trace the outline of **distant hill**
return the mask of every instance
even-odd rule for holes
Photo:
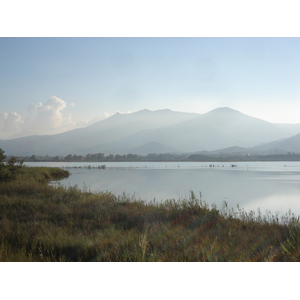
[[[289,138],[286,138],[271,142],[267,143],[260,144],[256,146],[247,148],[235,146],[216,150],[212,151],[199,151],[194,154],[208,155],[206,156],[217,155],[226,155],[230,156],[237,155],[245,155],[252,154],[265,155],[284,154],[293,153],[300,154],[300,133]]]
[[[211,155],[231,155],[229,156],[236,155],[247,155],[249,154],[249,150],[250,148],[239,147],[237,146],[232,146],[234,147],[230,147],[216,150],[210,151],[199,151],[194,154]]]
[[[150,153],[180,152],[191,153],[207,151],[221,151],[233,152],[250,151],[260,151],[265,152],[271,149],[280,149],[290,152],[300,153],[299,137],[300,129],[300,124],[273,124],[244,114],[238,111],[228,108],[219,108],[204,114],[200,114],[176,112],[169,110],[160,110],[156,111],[144,110],[129,114],[122,114],[118,113],[104,120],[84,128],[75,129],[64,133],[44,136],[32,136],[8,140],[0,140],[0,146],[7,155],[59,155],[97,153],[111,154],[126,154],[131,153],[144,155]]]
[[[292,153],[300,153],[300,134],[298,134],[291,137],[283,139],[269,143],[262,144],[252,148],[251,152],[255,153],[268,154],[285,154],[289,152]]]

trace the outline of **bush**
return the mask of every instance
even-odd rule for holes
[[[4,160],[6,157],[4,154],[4,152],[1,148],[0,151],[0,181],[11,181],[16,179],[19,169],[22,168],[23,164],[24,161],[22,160],[23,161],[18,162],[16,157],[12,156],[8,161],[7,164],[4,164]]]

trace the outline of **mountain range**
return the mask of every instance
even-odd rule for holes
[[[289,152],[300,153],[300,124],[276,124],[252,117],[230,108],[222,107],[203,114],[177,112],[166,109],[154,111],[144,110],[129,114],[122,114],[118,113],[104,120],[84,128],[80,128],[54,135],[31,136],[7,140],[0,140],[0,146],[7,155],[25,156],[30,155],[58,155],[98,153],[111,154],[126,154],[131,153],[145,155],[152,153],[232,153],[283,154]]]

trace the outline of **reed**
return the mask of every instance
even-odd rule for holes
[[[300,261],[300,220],[290,212],[284,215],[256,212],[247,212],[240,208],[230,208],[225,201],[221,208],[211,207],[192,191],[188,199],[182,200],[171,199],[160,203],[145,203],[125,194],[118,197],[109,192],[92,193],[80,190],[76,187],[63,188],[59,186],[55,187],[48,185],[49,180],[69,176],[66,171],[55,168],[34,168],[24,167],[14,182],[0,182],[0,261],[59,261],[107,261],[130,262],[138,261],[153,262],[164,261],[184,262],[259,261]]]

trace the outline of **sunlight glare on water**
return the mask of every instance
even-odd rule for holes
[[[37,165],[65,167],[73,174],[68,178],[61,180],[60,184],[64,186],[72,186],[76,185],[80,188],[86,188],[93,192],[110,191],[117,195],[124,193],[147,202],[155,200],[159,202],[168,199],[181,199],[188,198],[192,190],[198,198],[202,194],[202,199],[209,204],[216,204],[219,208],[225,200],[232,208],[238,205],[242,208],[256,211],[259,207],[262,212],[266,210],[277,211],[284,213],[291,209],[294,214],[300,214],[300,162],[225,162],[215,162],[211,163],[203,162],[118,162],[96,163],[25,163],[30,166]],[[106,164],[106,169],[97,169],[100,164]],[[91,168],[87,168],[90,164]]]

